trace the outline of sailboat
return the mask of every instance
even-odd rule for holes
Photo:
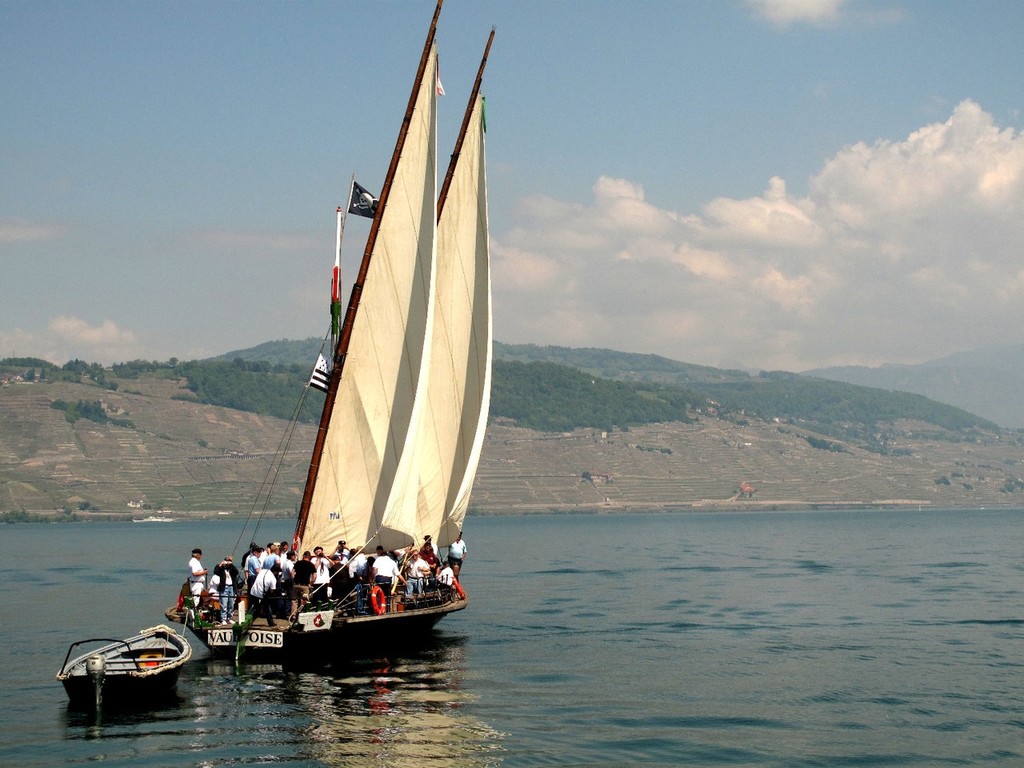
[[[298,553],[342,540],[371,556],[378,546],[389,552],[420,545],[429,537],[443,547],[460,536],[482,447],[490,400],[492,344],[485,153],[484,99],[479,89],[495,31],[490,33],[440,193],[437,188],[437,100],[439,85],[435,36],[442,0],[438,0],[405,114],[334,349],[328,375],[321,371],[326,395],[292,543]],[[457,580],[408,601],[402,594],[360,596],[358,588],[298,614],[297,621],[269,627],[240,611],[241,621],[226,626],[204,621],[197,610],[169,610],[217,655],[321,656],[387,638],[419,638],[445,616],[468,607],[466,592]]]

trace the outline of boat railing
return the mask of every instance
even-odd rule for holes
[[[130,651],[130,645],[122,639],[110,638],[93,638],[75,642],[70,645],[63,664],[58,674],[58,678],[65,675],[69,672],[68,666],[71,656],[75,649],[81,646],[94,643],[102,643],[106,646],[113,645],[122,645]],[[80,657],[76,655],[75,663],[79,663]]]
[[[407,595],[401,587],[387,597],[383,613],[387,614],[441,606],[462,599],[454,587],[434,582],[424,586],[424,592]],[[370,594],[373,584],[356,584],[343,597],[331,600],[328,605],[338,614],[350,616],[365,615],[373,615]],[[305,607],[304,611],[316,610],[325,607],[321,602]]]
[[[150,645],[142,647],[133,646],[128,640],[112,638],[93,638],[75,642],[70,645],[63,664],[58,674],[58,678],[70,673],[69,663],[75,649],[81,646],[96,643],[102,643],[104,650],[113,646],[125,649],[115,658],[107,659],[107,669],[114,669],[121,667],[140,672],[145,672],[153,666],[154,662],[158,663],[179,657],[176,648],[166,641],[161,647]],[[80,662],[84,653],[76,656],[72,665]]]

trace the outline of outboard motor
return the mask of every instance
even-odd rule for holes
[[[86,659],[86,670],[89,677],[93,683],[95,695],[95,706],[99,709],[101,702],[102,690],[105,674],[106,662],[104,656],[97,654],[91,656]]]

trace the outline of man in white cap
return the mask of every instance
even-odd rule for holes
[[[193,598],[193,602],[197,606],[204,590],[206,589],[206,576],[208,571],[203,566],[201,562],[202,551],[199,547],[192,550],[192,557],[188,563],[189,570],[188,577],[190,592]]]

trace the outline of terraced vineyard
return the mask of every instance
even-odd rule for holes
[[[491,426],[472,503],[481,511],[516,508],[522,511],[570,511],[574,509],[671,509],[701,507],[738,508],[806,506],[921,505],[957,507],[1024,505],[1024,493],[1018,488],[1024,449],[994,434],[985,442],[962,443],[916,439],[908,423],[903,445],[908,455],[884,456],[847,445],[841,450],[815,449],[807,439],[821,436],[790,426],[756,421],[745,427],[707,417],[695,425],[663,424],[607,434],[587,430],[559,436],[544,435],[501,425]],[[753,496],[739,494],[743,482],[755,488]]]
[[[695,424],[659,424],[608,433],[588,429],[560,435],[535,432],[500,422],[490,426],[472,502],[472,514],[508,513],[864,505],[926,505],[947,507],[1024,506],[1024,452],[1015,433],[983,433],[969,443],[921,437],[927,425],[896,424],[895,455],[883,456],[792,425],[755,421],[742,425],[704,415]],[[281,420],[172,398],[186,393],[182,381],[152,377],[122,381],[117,391],[67,382],[14,384],[0,389],[0,512],[23,511],[49,514],[61,509],[84,516],[145,516],[145,508],[181,514],[247,513],[262,508],[265,483],[272,480],[275,491],[267,508],[272,514],[292,515],[300,496],[314,430],[309,424],[297,429],[278,474],[270,474],[287,425]],[[72,423],[52,402],[99,401],[110,416],[130,423],[129,427],[80,419]],[[751,498],[739,494],[744,481],[755,489]]]
[[[0,511],[97,510],[102,513],[141,514],[142,507],[187,512],[248,512],[273,463],[285,426],[282,421],[253,414],[170,399],[181,392],[180,382],[147,379],[131,383],[133,391],[109,392],[84,385],[63,383],[9,386],[0,391]],[[297,478],[304,477],[313,427],[307,426],[298,434],[288,452],[272,509],[291,512],[301,492]],[[98,399],[110,413],[133,422],[133,429],[81,419],[69,424],[63,412],[50,407],[53,400],[73,401]]]

